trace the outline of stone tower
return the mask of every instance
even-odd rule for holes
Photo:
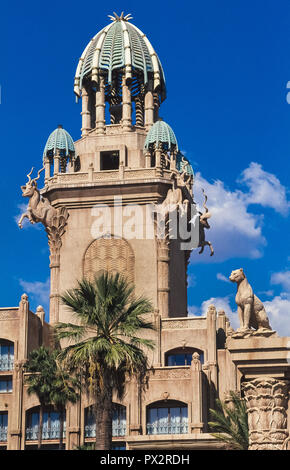
[[[129,21],[130,16],[115,15],[109,25],[104,28],[89,42],[79,61],[76,72],[74,90],[77,97],[82,103],[82,134],[80,139],[73,144],[71,137],[60,125],[49,138],[44,151],[45,185],[41,195],[62,215],[61,230],[56,229],[48,233],[51,252],[51,280],[50,323],[68,320],[68,314],[59,301],[59,295],[67,289],[74,287],[81,277],[91,278],[102,271],[119,272],[135,284],[137,294],[143,294],[151,299],[160,317],[187,317],[187,267],[190,249],[181,249],[179,236],[170,238],[166,225],[163,239],[158,237],[156,222],[149,209],[167,200],[176,208],[185,202],[185,215],[188,219],[188,207],[194,207],[192,196],[193,172],[189,163],[179,150],[176,138],[171,127],[159,118],[159,108],[166,95],[164,75],[160,61],[152,46],[144,34]]]

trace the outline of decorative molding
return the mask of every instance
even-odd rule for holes
[[[0,308],[0,320],[12,320],[17,319],[19,318],[18,309],[10,310],[1,310]]]
[[[162,319],[162,330],[171,329],[206,329],[206,322],[202,320],[198,319],[199,320],[193,320],[189,319],[183,320],[169,320],[163,321]]]
[[[160,369],[155,369],[152,371],[150,371],[150,380],[160,380],[181,379],[191,379],[191,374],[189,366],[188,368],[184,369],[177,368],[177,369],[166,368]]]

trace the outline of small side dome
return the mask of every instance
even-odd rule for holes
[[[158,147],[160,142],[165,150],[174,150],[178,151],[178,145],[177,140],[173,131],[171,127],[167,123],[160,119],[153,124],[148,133],[145,140],[144,149],[148,149],[153,146]]]
[[[44,149],[43,156],[44,159],[48,157],[54,157],[56,153],[56,150],[59,150],[60,156],[65,157],[71,157],[75,153],[75,149],[72,137],[70,135],[60,124],[49,136]]]
[[[176,167],[179,172],[182,173],[185,171],[187,175],[194,176],[194,172],[192,167],[188,159],[179,151],[178,152],[176,156]]]

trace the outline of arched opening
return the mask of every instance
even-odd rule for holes
[[[147,434],[184,434],[188,433],[188,405],[182,402],[171,400],[163,400],[150,404],[147,408],[147,421],[146,426],[147,430]]]
[[[43,419],[42,440],[51,440],[60,439],[61,419],[61,414],[57,411],[51,406],[44,408],[43,415]],[[34,441],[38,440],[39,430],[39,406],[31,409],[26,412],[26,441]],[[63,430],[63,438],[65,438],[66,428],[66,418],[64,413]]]
[[[14,343],[11,341],[4,339],[0,339],[0,371],[6,371],[13,370],[14,366]]]
[[[117,437],[126,436],[126,407],[122,405],[114,403],[113,405],[112,426],[112,436]],[[85,438],[94,437],[96,436],[96,419],[93,406],[90,406],[85,409]]]
[[[199,359],[202,364],[204,363],[204,355],[203,351],[197,348],[189,347],[179,347],[181,348],[176,348],[166,352],[165,355],[165,365],[168,366],[182,366],[186,365],[190,366],[191,365],[192,357],[193,353],[197,352],[198,353],[200,357]]]

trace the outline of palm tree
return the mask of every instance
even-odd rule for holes
[[[63,445],[63,435],[65,408],[68,402],[75,403],[78,398],[78,391],[79,383],[76,377],[70,375],[57,360],[58,350],[51,351],[42,345],[40,348],[35,350],[30,353],[28,360],[25,366],[26,371],[31,373],[26,377],[27,389],[29,395],[34,394],[38,397],[40,404],[38,440],[38,449],[41,449],[43,425],[43,411],[46,406],[53,405],[59,413],[60,417],[60,437],[59,448],[62,449]]]
[[[216,409],[210,409],[210,414],[212,421],[208,423],[211,429],[213,430],[212,435],[221,441],[226,442],[231,450],[247,450],[249,445],[249,439],[248,422],[247,409],[245,401],[241,399],[238,393],[230,390],[230,403],[228,404],[218,399],[216,401]]]
[[[59,413],[60,419],[60,432],[59,449],[61,450],[63,447],[63,441],[64,421],[66,406],[69,403],[76,403],[78,399],[79,395],[78,390],[80,386],[78,377],[71,375],[68,370],[64,368],[62,363],[57,360],[58,351],[55,351],[53,355],[55,359],[56,368],[55,375],[51,389],[50,398],[51,402]]]
[[[27,391],[29,395],[34,394],[38,397],[40,404],[38,439],[38,450],[41,450],[43,425],[43,415],[44,407],[50,405],[50,396],[55,373],[55,362],[48,348],[42,346],[38,349],[33,351],[29,354],[28,361],[25,365],[25,370],[31,373],[26,377],[25,381],[28,386]]]
[[[73,369],[81,369],[88,382],[88,388],[94,399],[94,406],[96,422],[96,450],[110,450],[112,442],[112,429],[113,391],[117,392],[119,398],[122,398],[127,377],[136,376],[141,383],[148,367],[144,347],[153,349],[153,341],[137,336],[139,332],[153,328],[152,324],[143,317],[154,310],[149,300],[144,297],[135,297],[134,292],[134,287],[118,274],[114,275],[105,273],[91,282],[84,279],[78,282],[78,286],[64,293],[61,298],[63,302],[75,316],[77,324],[69,323],[59,323],[56,327],[58,340],[65,339],[71,342],[62,351],[60,357],[68,362]]]

